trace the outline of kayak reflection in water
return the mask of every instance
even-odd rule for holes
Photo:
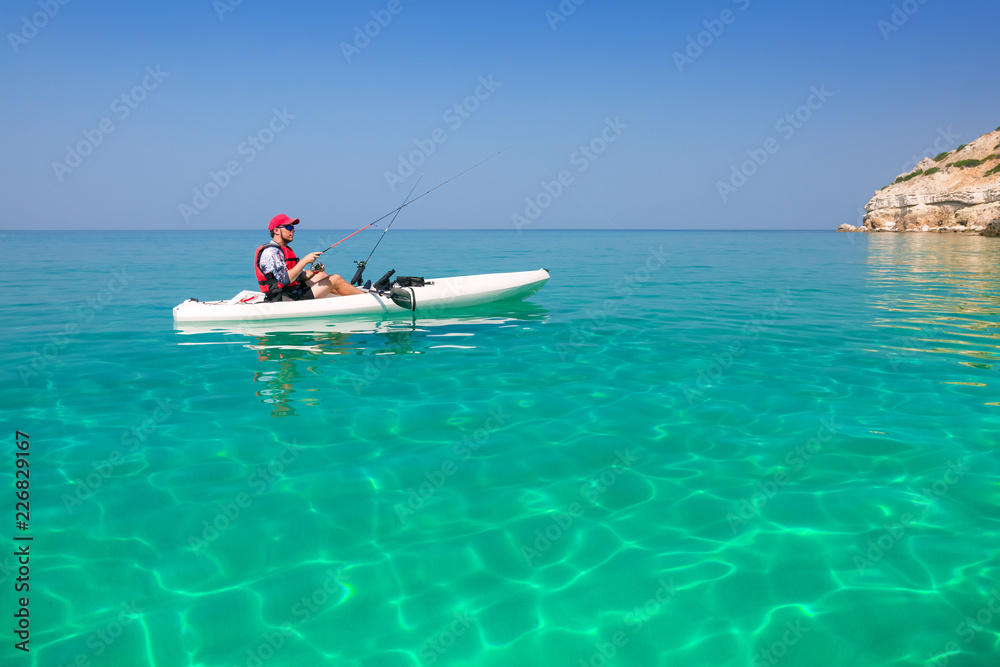
[[[314,264],[315,271],[305,270],[305,266],[317,260],[321,253],[313,251],[300,260],[288,245],[294,238],[295,225],[299,224],[300,220],[281,214],[271,219],[269,226],[272,241],[259,247],[255,252],[255,272],[261,291],[265,293],[265,302],[305,300],[364,293],[351,285],[339,275],[329,275],[324,272],[322,264]]]
[[[352,365],[357,372],[335,374],[332,389],[356,394],[374,383],[381,374],[393,363],[391,357],[397,355],[415,354],[413,328],[400,328],[383,332],[353,333],[328,332],[309,334],[281,332],[253,336],[256,344],[244,346],[230,346],[230,352],[236,352],[246,347],[256,351],[258,361],[263,362],[260,369],[254,371],[256,396],[271,408],[270,416],[278,418],[298,415],[297,407],[319,407],[321,397],[313,383],[317,377],[332,371],[328,364],[330,355],[352,355],[369,357]],[[302,391],[297,398],[292,395]]]
[[[295,383],[302,379],[293,360],[284,358],[281,352],[275,354],[264,354],[257,357],[262,361],[276,361],[280,367],[276,370],[254,371],[254,382],[263,384],[255,384],[256,387],[265,387],[257,390],[256,394],[265,404],[269,404],[272,408],[271,417],[277,417],[296,416],[297,412],[292,404],[294,400],[290,397],[295,391]]]

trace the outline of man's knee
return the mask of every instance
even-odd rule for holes
[[[332,283],[336,283],[342,281],[343,279],[340,275],[336,274],[333,274],[328,276]]]

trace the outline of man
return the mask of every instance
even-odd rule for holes
[[[322,269],[322,265],[316,265],[314,272],[305,270],[305,266],[316,261],[322,253],[314,252],[299,260],[288,244],[294,239],[295,226],[301,221],[281,214],[272,218],[268,227],[273,241],[259,247],[255,253],[255,272],[261,291],[265,293],[265,301],[294,301],[365,293],[351,285],[339,275],[328,275]]]

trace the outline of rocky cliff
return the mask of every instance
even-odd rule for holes
[[[910,172],[899,175],[894,182],[878,191],[866,206],[862,228],[843,224],[838,231],[984,233],[990,222],[1000,218],[1000,128],[954,150],[923,160]]]

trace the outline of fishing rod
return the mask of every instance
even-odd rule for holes
[[[400,210],[424,197],[455,179],[497,156],[508,149],[505,148],[467,169],[463,171],[415,198],[407,202],[354,232],[343,239],[335,243],[319,253],[321,255],[359,233],[392,215]]]
[[[371,257],[385,235],[389,230],[402,208],[402,205],[396,212],[392,219],[383,231],[369,255],[365,260],[355,263],[358,268],[350,283],[352,285],[361,285],[363,281],[363,273],[366,266]],[[422,176],[420,176],[407,196],[404,200],[404,207],[422,178]]]

